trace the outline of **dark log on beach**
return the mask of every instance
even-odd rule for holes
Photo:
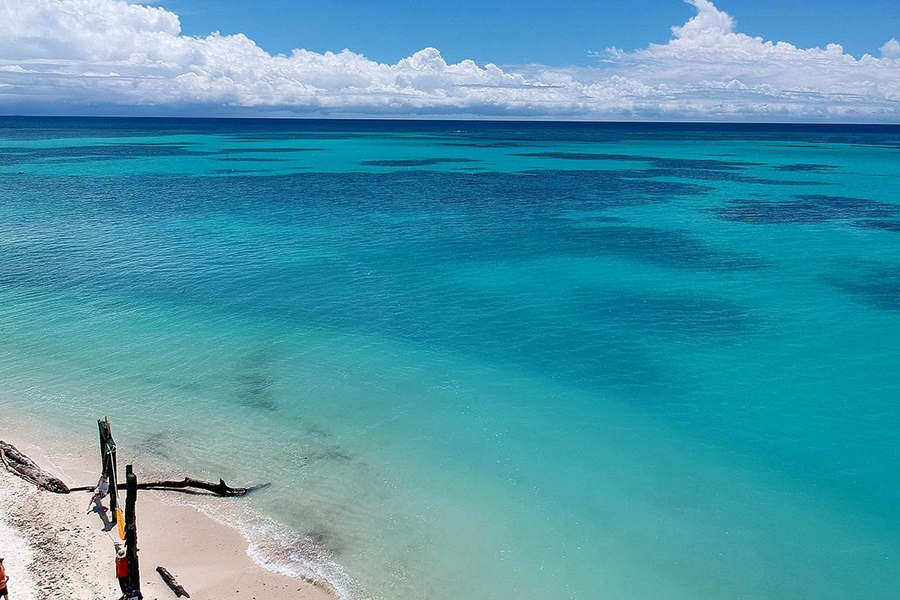
[[[172,480],[137,483],[137,489],[149,490],[178,491],[186,493],[199,493],[195,490],[202,490],[219,496],[230,497],[242,496],[256,490],[263,489],[272,485],[268,483],[245,488],[241,487],[235,488],[229,486],[221,479],[216,483],[203,481],[192,478],[186,477],[181,480]],[[88,486],[69,487],[70,491],[91,491],[95,488]],[[119,484],[119,489],[125,488],[125,484]]]
[[[71,491],[62,481],[38,467],[35,463],[11,444],[0,441],[0,459],[7,470],[44,490],[56,493],[66,494]]]
[[[132,465],[126,465],[126,492],[125,514],[125,546],[128,565],[128,576],[129,584],[136,590],[140,591],[140,582],[136,520],[137,479],[133,472]]]
[[[175,593],[176,597],[182,597],[190,598],[190,595],[185,591],[184,587],[177,583],[173,575],[168,570],[161,566],[157,566],[156,570],[171,590]]]
[[[182,480],[178,481],[173,480],[150,482],[143,483],[138,485],[139,489],[169,489],[173,490],[186,489],[197,489],[204,490],[216,495],[225,497],[242,496],[256,489],[267,487],[268,484],[246,488],[235,488],[228,486],[224,480],[220,478],[219,483],[214,483],[203,481],[188,477],[186,477]]]
[[[0,459],[7,470],[41,488],[56,493],[65,494],[77,491],[93,491],[96,486],[83,486],[69,487],[59,479],[43,470],[30,459],[11,444],[0,441]],[[253,491],[269,487],[269,483],[248,487],[230,487],[221,477],[218,484],[187,477],[181,480],[167,480],[136,483],[136,489],[181,491],[187,493],[199,493],[195,490],[200,490],[223,497],[232,497],[243,496]],[[119,483],[116,489],[127,489],[128,483]]]

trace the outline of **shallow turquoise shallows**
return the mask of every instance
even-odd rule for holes
[[[120,445],[200,475],[273,485],[232,506],[258,560],[282,571],[329,578],[349,597],[394,600],[762,600],[894,600],[900,582],[900,127],[553,124],[523,123],[0,118],[0,405],[5,412],[29,415],[89,439],[97,417],[112,415]]]

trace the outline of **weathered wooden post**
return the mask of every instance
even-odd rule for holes
[[[140,581],[136,523],[137,478],[133,472],[132,465],[126,465],[126,481],[125,524],[125,540],[126,556],[128,564],[128,581],[135,590],[140,591]]]
[[[106,470],[107,462],[106,458],[107,430],[105,420],[98,420],[98,424],[100,443],[100,452],[102,464],[102,469],[104,473]]]
[[[110,508],[112,519],[112,523],[117,524],[118,518],[118,500],[117,493],[118,485],[117,476],[116,445],[112,436],[108,417],[103,420],[98,420],[98,424],[100,436],[100,446],[102,465],[102,472],[106,474],[109,480],[110,492]]]

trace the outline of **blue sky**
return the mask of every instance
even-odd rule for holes
[[[180,15],[185,33],[202,36],[219,29],[222,33],[245,33],[270,52],[285,53],[299,47],[320,52],[348,48],[380,62],[395,62],[426,46],[438,47],[449,62],[468,58],[502,64],[540,63],[550,65],[591,65],[588,53],[612,46],[628,50],[644,47],[650,42],[664,43],[669,37],[671,25],[682,23],[693,13],[690,7],[677,0],[606,1],[458,0],[451,2],[392,0],[387,2],[323,0],[164,0],[158,3]],[[719,0],[715,6],[736,16],[741,31],[753,36],[788,41],[802,47],[822,46],[839,41],[851,55],[876,54],[887,39],[900,36],[900,0]]]
[[[520,119],[713,121],[900,122],[900,0],[790,2],[767,0],[647,0],[639,2],[562,2],[460,0],[450,3],[268,0],[150,0],[0,0],[0,114],[119,114],[338,117],[398,117]]]

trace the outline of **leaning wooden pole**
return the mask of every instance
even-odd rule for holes
[[[126,556],[128,564],[128,577],[129,583],[135,590],[140,591],[140,581],[137,539],[136,516],[137,484],[137,479],[133,471],[132,465],[126,465],[126,484],[127,488],[125,507],[125,540]]]
[[[117,525],[118,517],[117,509],[118,505],[117,489],[118,485],[116,455],[116,445],[111,433],[111,429],[108,417],[103,420],[98,420],[98,424],[100,437],[100,446],[102,465],[102,472],[106,474],[108,478],[110,486],[110,509],[112,522]]]
[[[109,461],[110,489],[110,510],[112,517],[112,522],[116,525],[118,517],[118,497],[117,493],[118,485],[116,445],[112,435],[108,417],[105,420],[108,441]]]
[[[99,438],[100,448],[100,452],[102,464],[102,469],[104,473],[106,469],[106,436],[107,438],[105,422],[106,421],[98,419]]]

